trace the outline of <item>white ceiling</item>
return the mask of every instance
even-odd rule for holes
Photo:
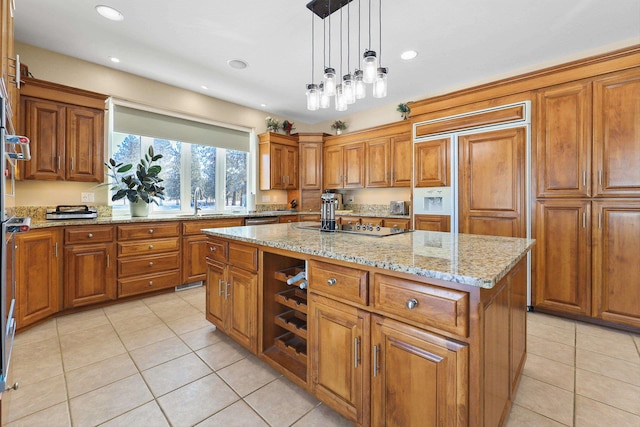
[[[338,113],[333,108],[312,112],[306,110],[305,85],[311,81],[311,13],[305,6],[308,0],[16,0],[15,36],[18,41],[282,116],[291,120],[312,124],[380,106],[415,100],[519,72],[540,65],[547,65],[612,45],[640,43],[640,0],[382,0],[382,64],[389,68],[389,96],[383,99],[372,98],[370,88],[367,98],[349,106],[349,111]],[[352,29],[351,69],[359,55],[356,41],[357,3],[362,1],[363,33],[367,28],[368,0],[355,0],[351,3]],[[121,22],[108,21],[97,14],[94,8],[97,4],[106,4],[120,10],[126,18]],[[319,18],[316,22],[317,57],[315,79],[319,81],[322,53],[322,25]],[[377,12],[378,0],[372,0],[374,26],[372,48],[378,51]],[[242,71],[227,66],[228,59],[244,59],[250,66]],[[416,49],[420,55],[412,61],[402,61],[399,56],[405,49]],[[331,65],[338,69],[338,44],[334,44]],[[108,60],[111,55],[120,58],[122,63],[114,64]],[[337,41],[337,28],[332,34],[333,43]]]

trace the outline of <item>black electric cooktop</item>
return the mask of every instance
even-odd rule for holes
[[[382,237],[405,233],[413,231],[413,230],[398,228],[377,226],[369,224],[357,224],[353,225],[349,224],[336,224],[334,229],[323,229],[321,223],[307,223],[309,224],[297,225],[296,228],[313,230],[325,232],[331,232],[346,233],[378,237]]]

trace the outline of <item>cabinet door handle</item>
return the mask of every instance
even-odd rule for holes
[[[60,170],[61,168],[61,157],[59,156],[58,155],[57,160],[58,168],[56,169]]]
[[[333,278],[329,278],[327,281],[327,283],[329,286],[333,286],[337,283],[337,279]]]
[[[71,169],[73,172],[74,168],[74,159],[75,158],[71,157]]]
[[[110,266],[110,256],[111,255],[107,254],[106,259],[106,267],[109,268]]]
[[[585,169],[583,172],[583,186],[585,186],[586,188],[587,182],[587,173]]]
[[[57,259],[58,255],[58,244],[56,241],[55,246],[55,256]]]
[[[373,377],[376,377],[378,373],[379,369],[378,362],[378,358],[379,348],[376,344],[373,348]]]
[[[406,307],[410,310],[412,310],[419,305],[418,299],[412,298],[406,302]]]
[[[602,227],[602,213],[599,213],[598,216],[598,228],[601,229]]]
[[[360,360],[360,338],[356,337],[354,341],[354,368],[358,368]]]
[[[602,170],[599,170],[598,178],[599,186],[602,186],[602,177],[603,173]]]
[[[216,252],[217,248],[212,246],[213,247],[208,248],[210,249],[210,252]]]
[[[223,295],[222,284],[222,279],[219,279],[219,296],[222,296]]]
[[[586,228],[586,212],[583,212],[583,228]]]
[[[230,296],[228,289],[229,291],[230,284],[229,282],[225,282],[225,300],[229,298]]]

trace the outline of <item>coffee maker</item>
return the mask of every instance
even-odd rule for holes
[[[321,195],[322,202],[321,213],[321,224],[320,231],[336,231],[336,220],[335,215],[336,209],[338,205],[338,200],[335,193],[326,192]]]

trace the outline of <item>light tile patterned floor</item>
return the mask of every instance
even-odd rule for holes
[[[11,377],[20,380],[20,389],[3,394],[3,424],[10,427],[125,426],[223,426],[227,427],[292,426],[346,426],[350,424],[211,326],[204,318],[204,287],[56,318],[19,335],[14,348]],[[528,319],[528,360],[507,427],[594,426],[640,427],[640,336],[530,312]]]

